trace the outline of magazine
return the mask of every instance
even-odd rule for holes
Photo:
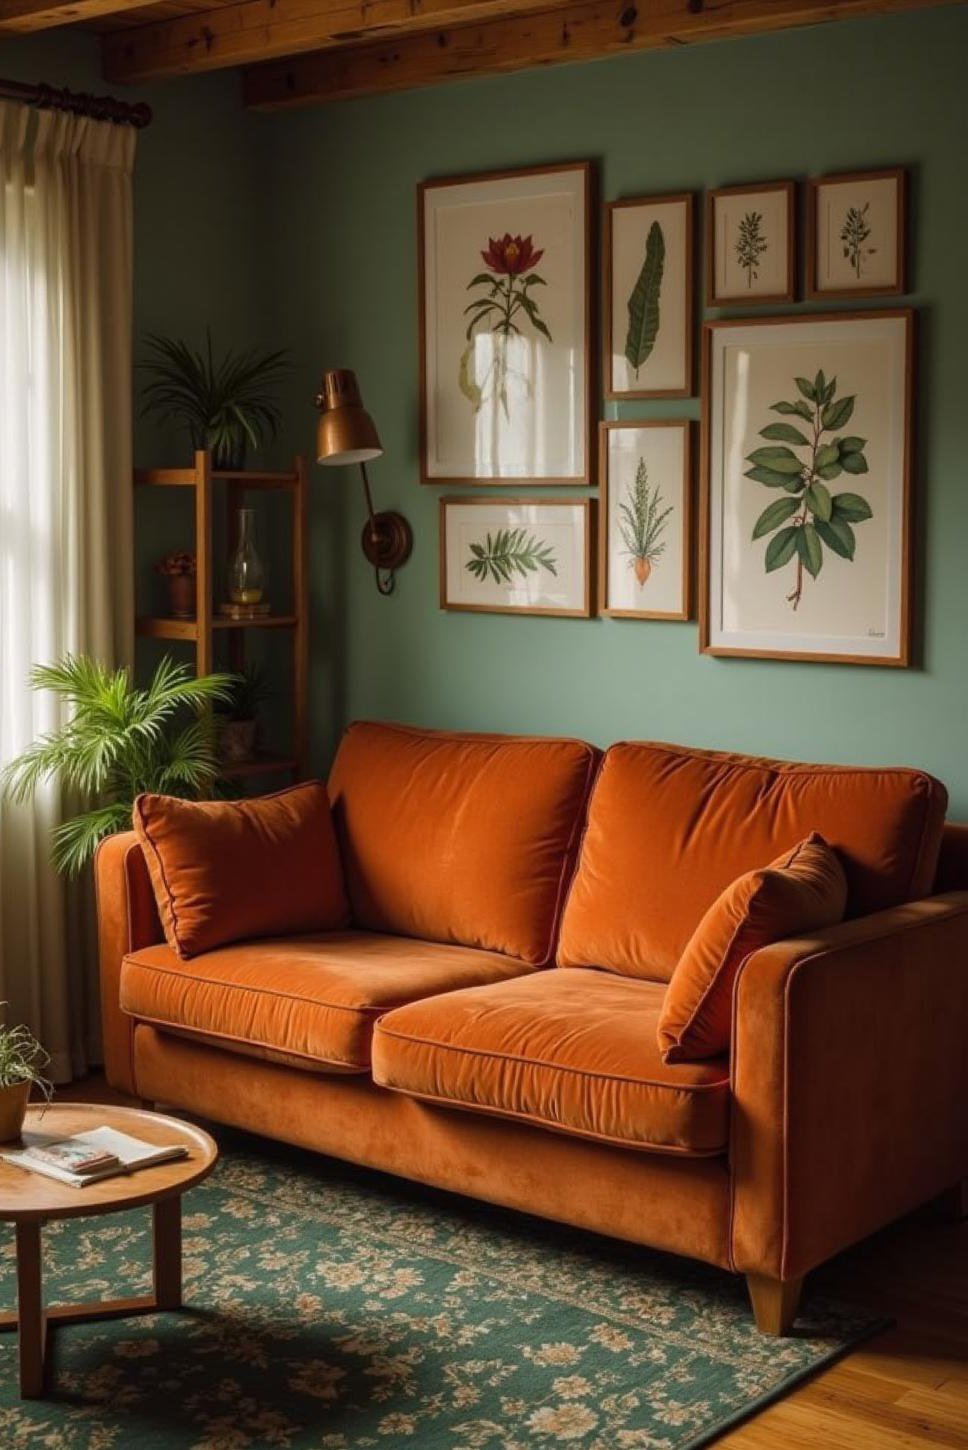
[[[0,1154],[4,1161],[78,1188],[121,1174],[126,1174],[163,1162],[187,1156],[188,1148],[185,1144],[158,1145],[145,1142],[122,1132],[104,1126],[61,1139],[53,1139],[49,1142],[34,1143],[22,1150]],[[68,1166],[76,1153],[81,1168]],[[100,1166],[92,1154],[100,1158]]]

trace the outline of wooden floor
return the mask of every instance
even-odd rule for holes
[[[931,1206],[862,1243],[815,1273],[811,1281],[833,1296],[894,1319],[896,1325],[719,1440],[716,1450],[912,1450],[916,1447],[944,1447],[948,1450],[968,1450],[968,1222],[946,1223]],[[124,1102],[96,1075],[57,1093],[60,1100]]]

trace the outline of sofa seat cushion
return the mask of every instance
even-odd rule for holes
[[[124,1012],[162,1028],[203,1037],[228,1049],[234,1048],[314,1069],[367,1073],[373,1025],[379,1014],[422,997],[506,979],[533,970],[521,962],[498,954],[397,937],[351,932],[268,939],[222,947],[185,963],[166,945],[148,947],[123,958],[119,999]]]
[[[426,999],[392,1011],[378,1021],[373,1039],[373,1076],[376,1083],[432,1102],[522,1120],[538,1126],[630,1148],[694,1156],[720,1154],[727,1146],[730,1072],[725,1058],[671,1066],[663,1063],[657,1043],[657,1023],[666,987],[590,970],[548,972]]]
[[[363,722],[351,725],[343,736],[330,776],[330,794],[354,925],[365,930],[395,933],[501,952],[535,965],[546,965],[553,957],[560,910],[573,869],[587,796],[601,752],[576,740],[453,733]]]
[[[633,976],[668,981],[704,914],[736,877],[760,868],[814,830],[838,853],[847,879],[846,918],[860,917],[917,899],[931,893],[938,861],[947,796],[944,787],[930,775],[913,769],[806,765],[650,743],[621,743],[608,749],[590,802],[579,864],[563,916],[557,960],[564,967],[599,967]]]

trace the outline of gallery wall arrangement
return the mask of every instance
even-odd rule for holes
[[[910,663],[910,480],[915,316],[911,309],[798,313],[798,184],[790,178],[710,189],[705,198],[705,297],[706,307],[745,314],[702,322],[700,508],[695,510],[690,420],[644,418],[601,421],[596,458],[591,432],[594,171],[589,161],[426,181],[418,187],[422,483],[600,486],[598,500],[452,496],[440,505],[440,606],[447,610],[674,621],[691,620],[698,592],[700,650],[707,655],[900,666]],[[609,403],[694,398],[695,195],[682,192],[611,200],[602,208],[601,325],[602,394]],[[895,168],[811,178],[806,185],[806,298],[835,301],[898,295],[906,288],[906,173]]]

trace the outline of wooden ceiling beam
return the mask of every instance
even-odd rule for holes
[[[0,0],[0,34],[22,34],[84,21],[101,20],[108,16],[129,12],[152,4],[155,0]]]
[[[525,16],[517,14],[368,43],[345,45],[245,69],[244,76],[245,105],[263,110],[323,103],[560,63],[585,61],[616,55],[851,18],[957,3],[953,0],[574,0],[572,0]],[[122,79],[116,70],[110,78]]]
[[[105,78],[112,83],[134,83],[238,65],[324,49],[357,44],[402,33],[418,33],[431,29],[548,7],[549,0],[240,0],[208,10],[110,33],[102,43],[102,66]]]

